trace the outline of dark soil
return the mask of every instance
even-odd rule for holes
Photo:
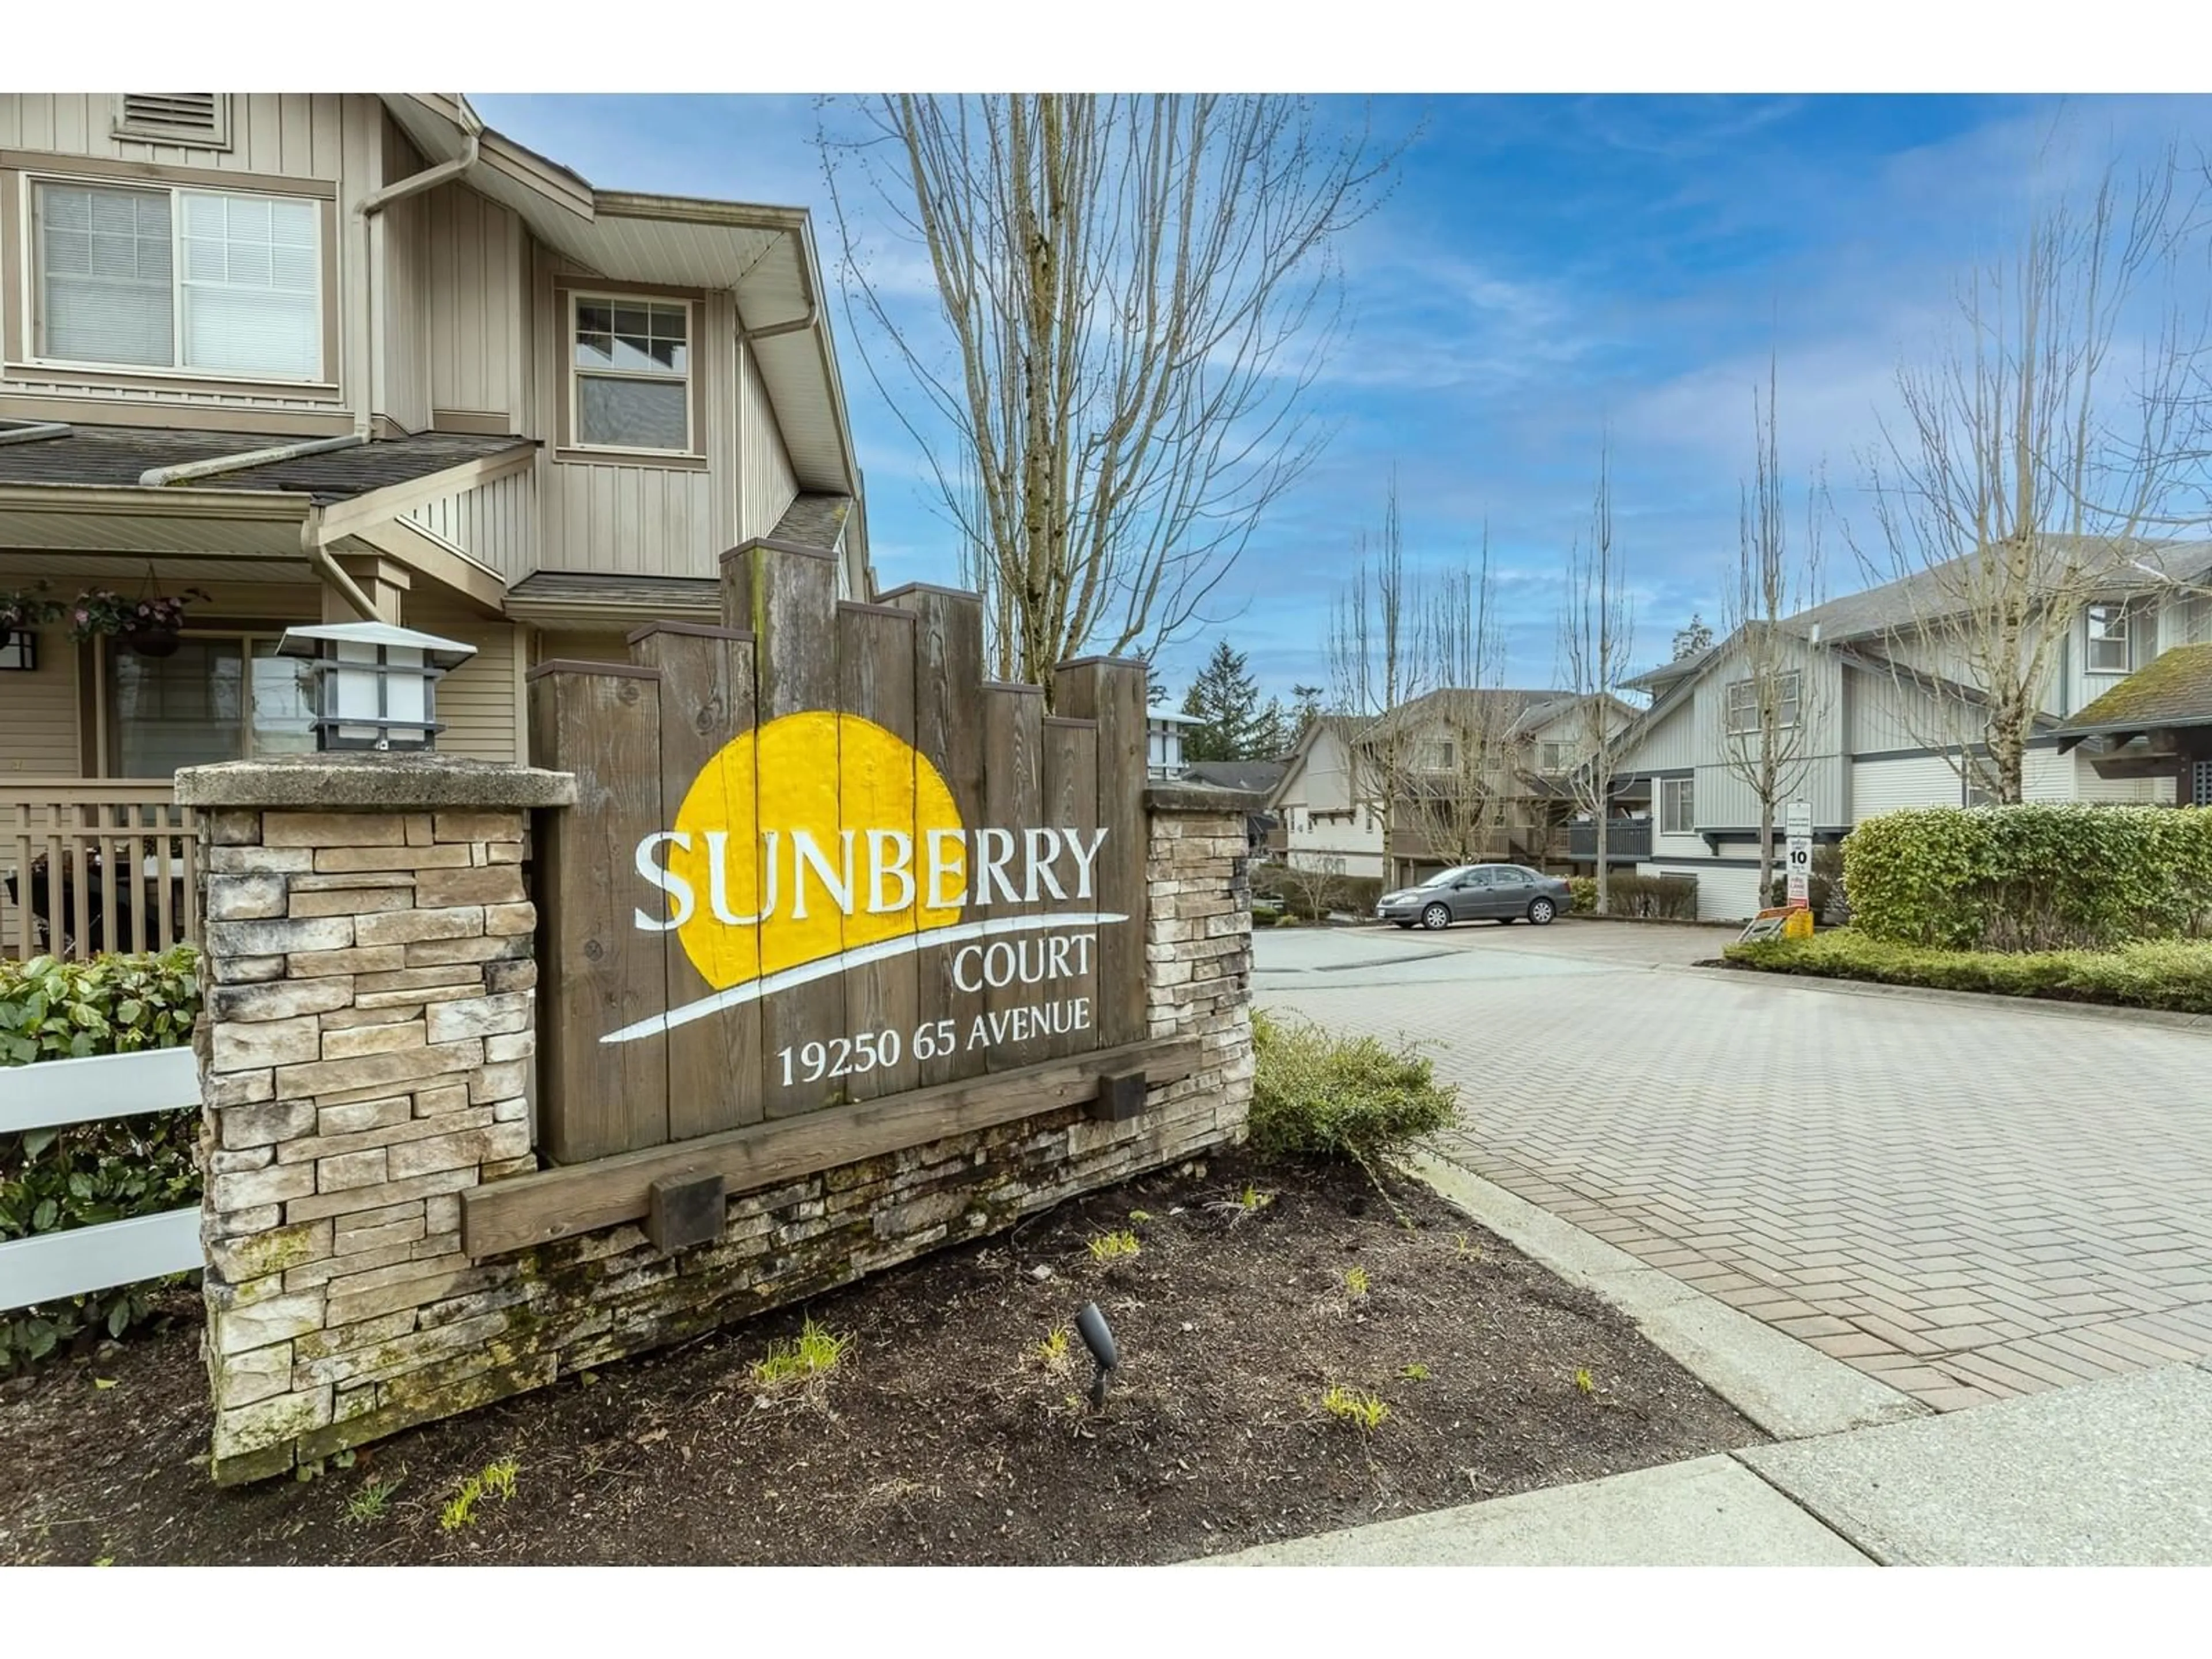
[[[817,1301],[805,1313],[851,1345],[827,1377],[764,1392],[752,1367],[802,1323],[796,1309],[385,1441],[314,1479],[219,1492],[203,1472],[210,1419],[194,1298],[183,1296],[170,1328],[0,1388],[0,1563],[582,1563],[805,1564],[1164,1563],[1757,1443],[1764,1436],[1594,1297],[1563,1284],[1417,1186],[1394,1183],[1387,1199],[1358,1170],[1281,1169],[1237,1153],[1073,1200],[998,1238],[948,1250]],[[1090,1359],[1071,1329],[1065,1358],[1048,1360],[1045,1339],[1094,1297],[1109,1319],[1123,1358],[1102,1413],[1089,1410]],[[465,1528],[441,1528],[443,1510],[470,1474],[505,1458],[517,1465],[511,1498],[486,1498]],[[1389,1414],[1370,1431],[1330,1415],[1320,1404],[1332,1384],[1379,1395]],[[1102,1265],[1089,1241],[1126,1227],[1141,1241],[1135,1258]]]

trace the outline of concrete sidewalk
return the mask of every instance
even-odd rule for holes
[[[2212,1373],[2199,1361],[1971,1408],[1774,1444],[1215,1557],[1193,1565],[2212,1565]]]

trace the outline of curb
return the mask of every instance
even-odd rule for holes
[[[1401,1166],[1449,1203],[1571,1284],[1589,1290],[1632,1318],[1644,1335],[1765,1432],[1780,1440],[1801,1439],[1930,1415],[1925,1405],[1614,1247],[1437,1154],[1421,1152]]]
[[[1686,963],[1663,965],[1661,970],[1730,978],[1746,982],[1774,984],[1856,995],[1917,1000],[1954,1006],[2005,1009],[2053,1017],[2139,1024],[2170,1029],[2212,1030],[2212,1015],[2006,994],[1904,986],[1833,976]]]

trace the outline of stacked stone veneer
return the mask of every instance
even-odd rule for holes
[[[1123,1122],[1093,1121],[1074,1107],[823,1171],[776,1188],[733,1195],[719,1242],[667,1256],[631,1224],[477,1262],[461,1252],[458,1194],[470,1186],[534,1171],[525,1087],[533,1042],[533,911],[520,885],[526,811],[450,800],[465,792],[498,801],[558,800],[568,779],[522,769],[472,769],[415,792],[445,802],[417,807],[359,769],[425,763],[318,758],[358,809],[294,810],[317,768],[273,769],[283,805],[254,809],[250,769],[224,766],[180,775],[180,798],[213,805],[206,881],[205,1015],[197,1036],[204,1096],[207,1352],[215,1404],[212,1471],[218,1482],[247,1481],[842,1284],[945,1243],[980,1236],[1070,1195],[1184,1157],[1241,1133],[1250,1096],[1249,915],[1242,806],[1188,791],[1155,797],[1150,823],[1147,939],[1151,1034],[1202,1039],[1194,1074],[1153,1091],[1144,1115]]]

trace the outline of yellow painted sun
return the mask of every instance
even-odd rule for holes
[[[934,766],[891,732],[858,714],[808,710],[771,720],[728,743],[702,768],[687,793],[672,827],[688,839],[669,847],[667,868],[690,883],[697,902],[678,936],[701,976],[719,990],[854,948],[957,921],[961,907],[931,908],[920,855],[933,830],[958,834],[963,828],[950,792]],[[893,834],[907,837],[908,889],[878,866],[896,861]],[[743,919],[736,926],[721,919],[712,899],[719,891],[721,914]],[[818,855],[811,863],[798,854],[803,843]],[[842,881],[850,910],[835,902]],[[769,915],[758,921],[764,901],[772,901]]]

